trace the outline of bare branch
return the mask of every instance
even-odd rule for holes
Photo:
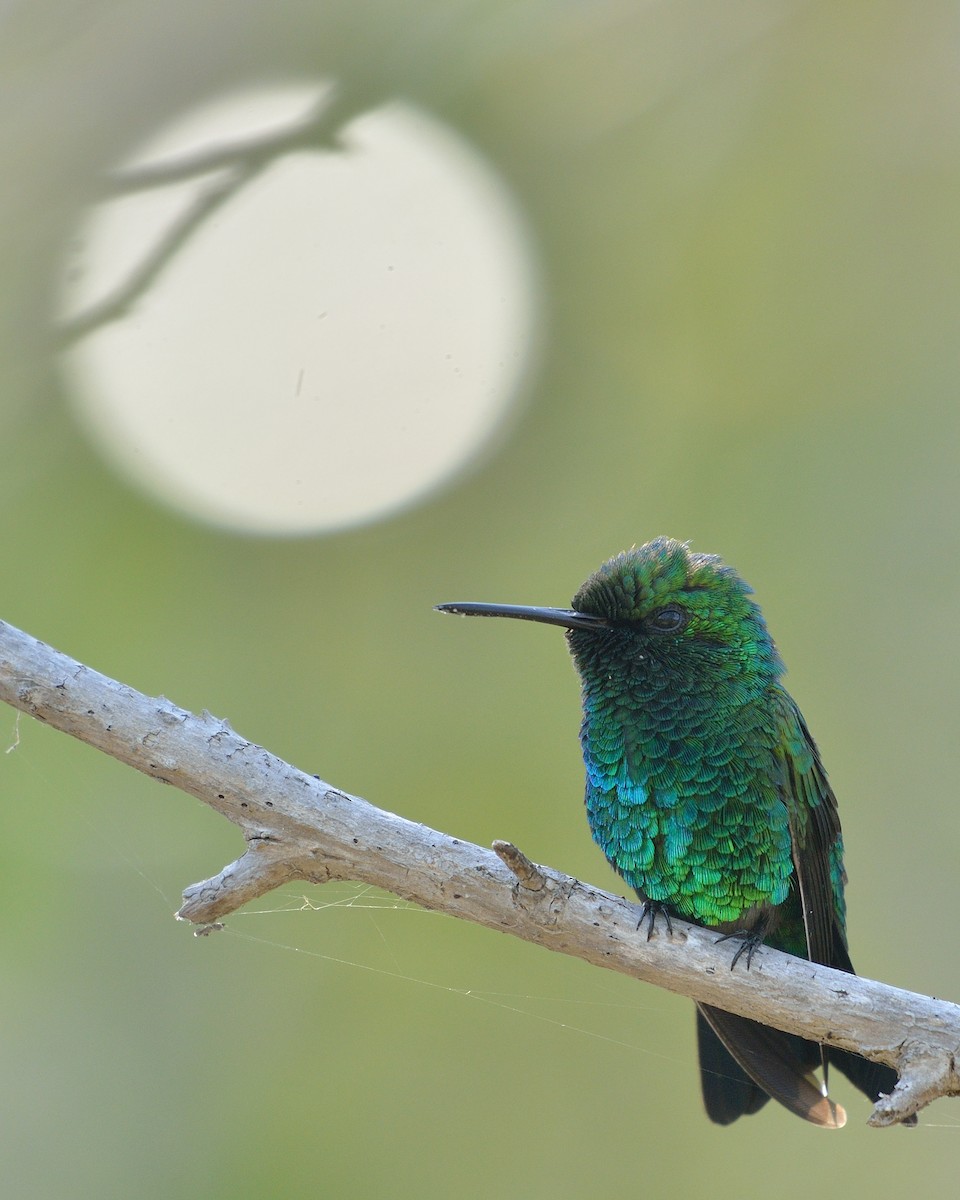
[[[401,897],[617,971],[784,1030],[891,1064],[902,1074],[895,1093],[878,1101],[869,1122],[875,1126],[899,1123],[939,1096],[960,1095],[960,1007],[761,948],[750,970],[730,970],[730,951],[709,931],[674,920],[672,935],[647,939],[637,933],[639,906],[532,862],[510,843],[497,842],[495,853],[379,809],[302,772],[236,734],[227,723],[205,712],[195,716],[163,698],[150,698],[64,656],[9,625],[0,623],[0,698],[24,712],[90,744],[162,782],[172,783],[208,804],[242,829],[248,850],[216,876],[186,889],[179,917],[208,927],[247,901],[293,879],[312,881],[354,880],[382,887]]]
[[[299,120],[288,123],[279,129],[245,138],[236,138],[192,152],[150,163],[119,168],[108,175],[111,196],[134,193],[193,179],[227,168],[250,174],[277,160],[280,156],[300,150],[343,150],[337,138],[337,130],[346,117],[356,114],[348,106],[331,102],[325,95]]]
[[[128,315],[192,236],[216,210],[248,183],[251,177],[248,170],[238,170],[220,173],[200,187],[187,208],[171,221],[121,283],[104,298],[61,326],[58,338],[58,349],[66,349],[89,334]]]
[[[198,187],[185,209],[162,231],[123,280],[103,299],[62,323],[58,331],[58,348],[66,349],[101,328],[128,315],[179,252],[212,215],[278,159],[296,151],[343,152],[345,147],[339,136],[344,123],[361,111],[356,99],[335,95],[332,99],[324,95],[302,119],[268,133],[212,145],[202,150],[157,162],[118,169],[108,176],[109,189],[105,200],[173,184],[193,181]]]

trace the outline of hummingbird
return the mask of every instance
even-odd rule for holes
[[[660,537],[608,559],[578,590],[569,609],[469,602],[438,605],[440,612],[535,621],[563,628],[581,682],[583,711],[580,739],[586,771],[585,807],[591,834],[611,865],[640,899],[649,939],[659,919],[669,935],[675,917],[739,940],[730,968],[743,958],[747,967],[761,943],[852,974],[845,927],[843,844],[836,800],[816,746],[798,707],[781,683],[785,668],[748,584],[716,555],[692,552],[687,543]],[[818,1127],[840,1128],[847,1116],[826,1094],[827,1069],[833,1064],[873,1101],[894,1090],[897,1072],[844,1050],[820,1045],[706,1004],[696,1005],[701,1090],[708,1117],[722,1126],[757,1111],[771,1098]],[[823,1086],[812,1072],[823,1067]]]

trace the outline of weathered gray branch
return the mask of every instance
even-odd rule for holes
[[[494,852],[390,814],[302,772],[235,733],[223,719],[186,712],[164,698],[149,698],[55,651],[9,625],[0,623],[0,700],[204,801],[239,827],[248,845],[244,855],[213,877],[186,889],[179,917],[207,927],[249,900],[291,880],[354,880],[382,887],[402,897],[812,1039],[852,1050],[896,1067],[902,1078],[894,1094],[879,1101],[869,1121],[872,1125],[894,1125],[940,1096],[960,1095],[960,1006],[826,968],[763,947],[748,970],[730,971],[730,950],[707,931],[675,920],[669,938],[661,925],[652,941],[637,932],[639,906],[534,863],[508,842],[496,842]]]

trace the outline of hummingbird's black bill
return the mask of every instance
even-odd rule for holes
[[[469,616],[499,617],[526,620],[555,625],[567,628],[595,630],[610,627],[607,618],[570,610],[545,607],[475,602],[461,602],[436,605],[437,611]]]

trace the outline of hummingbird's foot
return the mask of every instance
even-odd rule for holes
[[[742,956],[746,955],[746,968],[750,969],[753,955],[763,943],[766,930],[761,929],[735,930],[722,934],[717,940],[717,944],[732,939],[738,939],[741,943],[736,950],[730,965],[732,971]]]
[[[641,929],[645,921],[648,922],[647,941],[652,938],[657,917],[662,915],[665,922],[668,936],[672,938],[672,924],[670,912],[667,905],[659,901],[643,900],[641,915],[637,925],[637,931]]]

